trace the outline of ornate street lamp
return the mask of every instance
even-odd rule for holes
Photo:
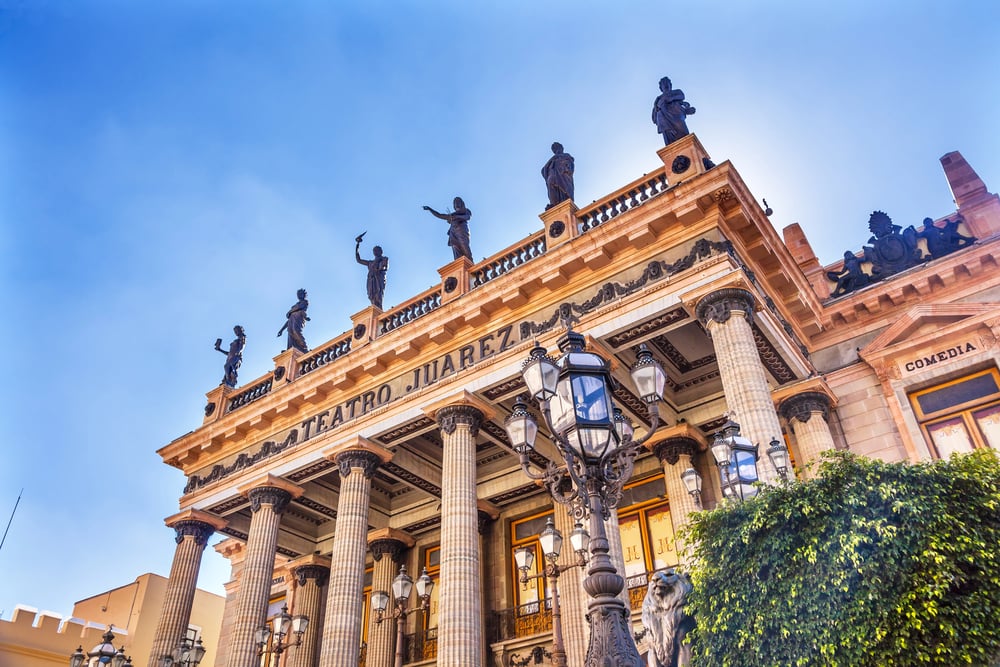
[[[283,652],[293,646],[300,646],[309,622],[308,616],[302,615],[297,615],[293,617],[288,614],[287,604],[284,604],[280,613],[272,619],[273,629],[266,624],[260,627],[257,631],[256,636],[258,648],[258,658],[266,653],[274,656],[272,664],[277,665]],[[290,641],[286,643],[282,640],[290,633],[295,635],[294,644]],[[273,644],[268,649],[268,642],[273,638]]]
[[[161,667],[197,667],[201,662],[206,652],[200,637],[193,644],[189,638],[183,638],[171,654],[164,656],[161,660]]]
[[[395,605],[393,613],[397,628],[395,659],[395,667],[402,667],[404,656],[403,644],[404,638],[405,621],[407,616],[418,609],[425,611],[429,610],[434,581],[429,576],[425,567],[416,584],[417,594],[421,601],[420,608],[408,609],[409,600],[414,583],[412,579],[406,572],[405,565],[401,565],[399,573],[394,579],[392,585],[392,592]],[[375,613],[375,623],[380,624],[385,618],[385,613],[388,606],[389,595],[385,590],[372,592],[371,603]]]
[[[757,495],[757,489],[754,485],[759,479],[757,467],[758,447],[740,434],[740,425],[730,419],[716,435],[711,450],[720,472],[723,494],[727,498],[743,501]]]
[[[641,346],[631,373],[633,381],[651,417],[651,427],[644,437],[635,440],[630,422],[622,416],[617,418],[611,398],[613,382],[608,361],[599,355],[585,350],[585,338],[569,329],[557,342],[562,355],[557,359],[550,358],[545,349],[536,344],[522,367],[522,376],[531,395],[539,404],[548,429],[565,462],[558,466],[550,461],[541,473],[532,470],[528,454],[534,446],[538,426],[520,398],[504,424],[525,473],[531,479],[543,481],[556,502],[573,506],[573,516],[578,519],[590,517],[590,564],[584,586],[592,599],[588,606],[591,630],[586,662],[587,667],[640,666],[641,662],[630,629],[629,611],[617,596],[624,588],[624,579],[612,565],[604,522],[620,500],[623,486],[631,476],[634,460],[643,444],[659,425],[657,402],[661,399],[666,376],[645,346]],[[564,484],[567,475],[572,483]]]
[[[788,481],[788,475],[790,468],[788,451],[783,442],[776,438],[773,438],[766,452],[776,470],[783,481]]]
[[[113,644],[115,637],[110,626],[102,638],[103,641],[85,655],[82,650],[82,644],[70,657],[70,667],[113,667],[132,667],[131,657],[125,657],[123,646],[115,650]]]
[[[534,564],[535,553],[533,547],[521,547],[515,551],[515,560],[521,573],[520,581],[525,587],[530,580],[542,578],[547,581],[551,579],[552,591],[552,607],[553,645],[551,653],[551,664],[555,667],[567,667],[567,658],[562,633],[560,603],[558,588],[558,579],[561,573],[573,568],[586,565],[590,537],[581,523],[577,522],[570,538],[578,559],[576,563],[561,566],[557,564],[563,541],[563,535],[556,529],[551,516],[539,536],[544,557],[548,560],[545,568],[539,573],[531,576],[527,574]]]
[[[681,479],[687,491],[693,498],[696,508],[702,509],[702,504],[701,497],[703,480],[700,474],[693,467],[689,467],[681,473]]]

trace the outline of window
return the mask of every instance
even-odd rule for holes
[[[968,452],[976,448],[990,447],[1000,450],[1000,376],[997,369],[989,369],[911,393],[910,401],[920,426],[935,456],[945,458],[954,453]]]
[[[532,579],[524,585],[519,582],[521,574],[513,554],[520,548],[527,548],[533,551],[534,555],[533,563],[527,574],[530,576],[538,574],[544,566],[545,562],[538,536],[544,528],[548,519],[554,516],[552,510],[512,522],[512,542],[510,556],[510,565],[514,590],[515,607],[513,619],[515,627],[514,636],[525,636],[549,630],[551,626],[551,616],[548,612],[549,608],[544,589],[544,578]],[[564,548],[569,546],[568,536],[564,536]],[[563,507],[558,511],[566,511]]]
[[[637,598],[640,605],[648,583],[648,573],[677,565],[678,559],[674,537],[673,525],[668,502],[663,499],[664,483],[662,475],[640,482],[626,489],[621,506],[628,500],[631,504],[619,510],[619,520],[625,566],[625,579],[635,608]]]

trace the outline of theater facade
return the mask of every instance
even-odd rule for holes
[[[642,433],[652,418],[628,377],[642,343],[667,372],[660,426],[645,444],[618,507],[607,522],[613,558],[626,579],[625,602],[637,611],[651,572],[679,564],[684,555],[674,539],[690,513],[721,501],[721,483],[708,446],[730,418],[762,452],[775,438],[785,443],[801,479],[824,450],[840,449],[892,461],[923,461],[982,447],[1000,448],[1000,272],[1000,202],[957,151],[940,159],[956,202],[926,220],[895,223],[882,212],[842,212],[860,221],[843,235],[852,246],[835,265],[822,266],[797,224],[778,232],[730,162],[713,163],[695,135],[687,135],[659,150],[662,167],[581,208],[569,199],[544,211],[538,232],[478,263],[463,256],[440,268],[440,282],[388,312],[372,306],[353,316],[351,330],[310,350],[287,349],[263,377],[208,391],[203,424],[157,451],[165,463],[182,470],[187,479],[176,513],[166,519],[178,541],[149,667],[153,667],[186,634],[202,551],[214,532],[225,538],[213,547],[232,563],[221,636],[203,638],[217,648],[217,667],[260,667],[257,629],[283,608],[311,619],[300,644],[278,656],[287,667],[391,666],[399,650],[404,665],[526,665],[552,646],[551,593],[540,578],[521,585],[513,553],[525,545],[537,552],[533,574],[542,561],[538,537],[550,516],[565,537],[575,525],[565,508],[525,475],[503,426],[524,386],[519,368],[536,342],[551,351],[568,327],[586,337],[587,349],[608,358],[618,383],[612,398]],[[571,568],[558,579],[568,664],[582,666],[588,631],[582,568]],[[389,591],[402,565],[415,579],[425,569],[435,584],[427,611],[414,596],[399,634],[390,612],[381,623],[372,610],[372,591]],[[542,427],[531,460],[539,468],[560,455]],[[701,495],[689,494],[679,474],[693,466],[704,480]],[[777,474],[763,454],[757,464],[765,482]],[[560,562],[570,566],[576,557],[565,548]]]

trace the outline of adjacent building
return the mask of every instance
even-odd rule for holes
[[[659,411],[665,422],[649,441],[609,525],[614,556],[626,577],[628,604],[639,607],[650,572],[678,564],[682,556],[674,536],[698,504],[711,508],[721,497],[721,484],[707,445],[730,418],[761,451],[775,438],[785,442],[801,477],[824,450],[839,448],[887,460],[922,461],[980,447],[1000,448],[1000,308],[1000,204],[958,152],[940,158],[958,209],[943,206],[933,219],[895,224],[885,213],[849,212],[860,221],[843,236],[852,246],[840,263],[822,267],[797,224],[778,234],[731,162],[713,163],[695,135],[687,135],[657,152],[663,165],[582,208],[569,199],[544,211],[538,232],[478,263],[462,256],[439,269],[440,281],[390,311],[370,307],[352,316],[349,331],[306,352],[291,348],[274,358],[274,369],[233,389],[223,385],[208,392],[203,424],[157,451],[188,478],[176,513],[166,519],[178,537],[149,667],[188,629],[200,558],[213,531],[226,538],[214,548],[233,563],[215,661],[216,667],[260,667],[256,630],[284,607],[311,620],[300,644],[279,656],[287,667],[390,666],[398,647],[406,665],[507,665],[551,644],[551,595],[538,580],[520,585],[513,550],[526,545],[539,551],[538,535],[550,516],[565,536],[574,528],[566,509],[523,473],[502,424],[524,388],[519,366],[536,342],[551,350],[568,326],[587,337],[588,348],[610,359],[619,384],[613,399],[642,432],[651,418],[627,376],[643,343],[667,371],[667,389]],[[415,578],[425,569],[436,583],[429,611],[407,615],[399,647],[392,617],[379,624],[371,609],[372,591],[387,591],[402,565]],[[587,630],[581,569],[571,569],[558,580],[569,665],[582,665]],[[690,466],[700,471],[704,484],[700,498],[688,494],[679,474]],[[532,460],[538,466],[559,458],[543,429]],[[762,455],[759,475],[772,480],[776,472]]]

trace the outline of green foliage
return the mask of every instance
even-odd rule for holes
[[[881,463],[841,452],[826,457],[817,479],[765,489],[754,499],[694,515],[685,538],[693,545],[692,579],[695,587],[688,606],[699,624],[693,634],[693,666],[756,667],[831,665],[837,666],[990,665],[1000,656],[1000,461],[991,450],[919,465]]]

